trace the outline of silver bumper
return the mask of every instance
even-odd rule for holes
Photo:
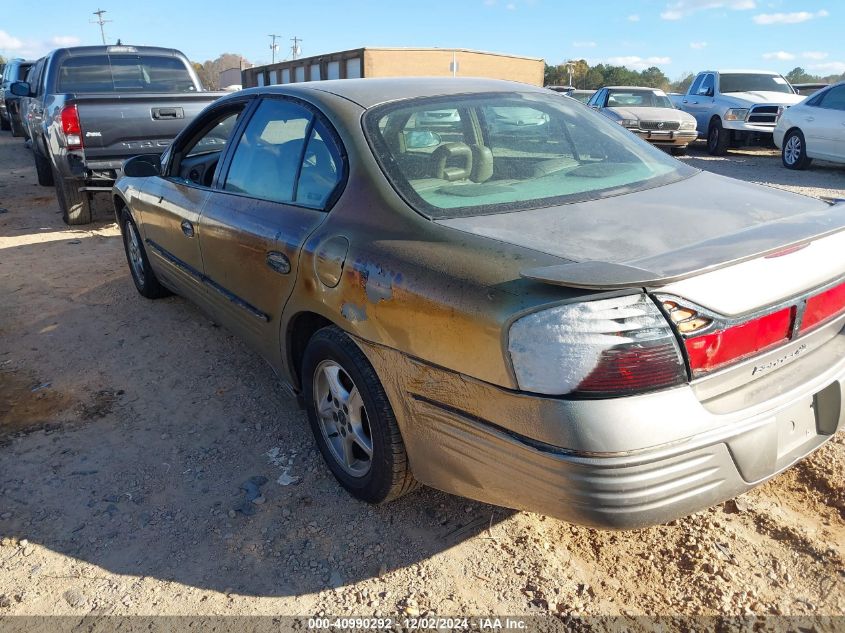
[[[416,479],[432,487],[492,504],[542,513],[575,523],[610,529],[629,529],[661,523],[698,511],[748,490],[785,469],[822,445],[843,425],[842,393],[845,388],[845,335],[841,335],[793,365],[824,367],[809,380],[781,389],[779,395],[754,404],[726,410],[709,410],[689,386],[644,395],[607,400],[564,400],[515,393],[413,360],[395,351],[358,341],[384,383],[398,420]],[[784,369],[797,375],[796,366]]]

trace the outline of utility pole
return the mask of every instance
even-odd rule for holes
[[[272,63],[275,63],[275,54],[278,47],[276,43],[276,39],[282,36],[275,34],[271,34],[267,36],[270,37],[272,42],[270,46],[272,53]]]
[[[290,40],[293,42],[293,46],[291,47],[292,55],[292,60],[296,60],[300,52],[299,43],[301,43],[303,40],[295,36]]]
[[[92,13],[98,17],[98,19],[94,21],[89,22],[98,24],[100,28],[102,41],[103,45],[106,45],[106,40],[104,30],[104,24],[106,23],[113,22],[110,20],[106,20],[102,17],[106,12],[106,10],[99,9]]]

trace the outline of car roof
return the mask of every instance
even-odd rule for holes
[[[659,91],[657,90],[663,91],[659,88],[650,87],[646,86],[604,86],[603,89],[624,90],[642,90]]]
[[[384,103],[412,98],[431,97],[450,95],[498,92],[514,92],[550,94],[545,88],[518,82],[480,78],[422,77],[403,77],[399,78],[372,78],[329,80],[268,86],[246,89],[245,93],[304,95],[315,92],[323,92],[333,94],[349,100],[365,108],[369,108]]]
[[[761,74],[775,76],[779,76],[780,74],[774,71],[754,69],[724,69],[720,70],[710,70],[702,71],[698,74],[706,73],[723,74]]]

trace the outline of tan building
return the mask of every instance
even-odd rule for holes
[[[413,76],[445,76],[482,77],[512,80],[539,86],[543,85],[544,63],[542,59],[461,49],[415,48],[374,48],[366,47],[248,68],[242,71],[242,83],[244,88],[259,86],[331,79]]]

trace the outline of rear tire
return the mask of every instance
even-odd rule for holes
[[[303,359],[301,372],[305,404],[311,428],[322,456],[337,480],[353,497],[375,504],[392,501],[419,486],[413,477],[399,427],[385,392],[374,369],[361,350],[348,335],[334,325],[317,331],[308,342]]]
[[[709,126],[707,140],[707,149],[709,154],[716,156],[725,156],[730,145],[730,132],[724,129],[720,119],[714,117]]]
[[[53,170],[53,178],[59,204],[64,222],[69,225],[81,225],[91,223],[92,217],[90,199],[87,193],[78,191],[78,186],[81,181],[74,179],[66,180]]]
[[[796,170],[803,170],[808,168],[812,162],[812,158],[808,157],[806,150],[806,142],[802,132],[798,129],[793,129],[788,132],[783,139],[782,144],[782,163],[786,168]]]
[[[37,176],[38,184],[42,186],[53,186],[54,182],[52,168],[48,159],[44,157],[33,146],[33,153]]]
[[[140,233],[125,206],[119,214],[120,227],[127,261],[133,282],[140,295],[149,299],[156,299],[171,295],[170,291],[161,285],[151,267],[140,237]]]
[[[24,137],[24,130],[23,126],[14,115],[10,115],[10,126],[13,137]]]

